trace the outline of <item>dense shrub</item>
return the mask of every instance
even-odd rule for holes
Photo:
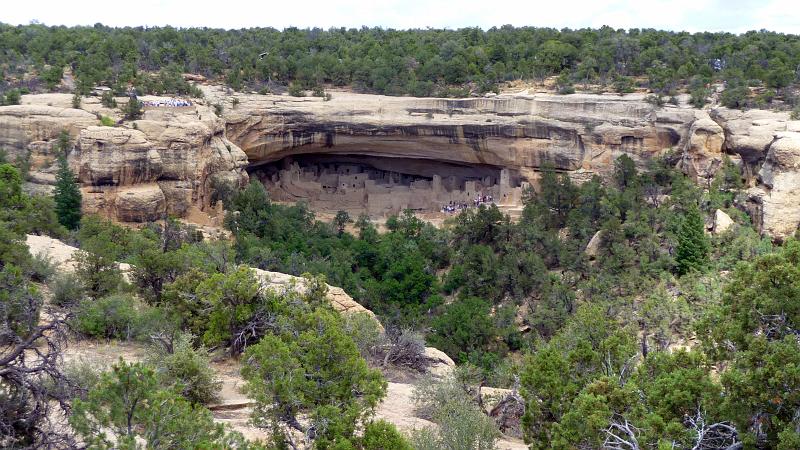
[[[221,384],[211,366],[207,350],[203,347],[195,349],[192,345],[192,336],[181,333],[172,344],[172,348],[156,347],[147,360],[155,369],[161,384],[169,388],[173,388],[179,392],[188,400],[193,403],[208,404],[218,400]]]
[[[69,381],[68,385],[70,389],[67,395],[73,399],[78,398],[85,399],[86,395],[98,384],[102,373],[102,366],[86,359],[79,359],[66,362],[64,366],[64,375]]]
[[[442,314],[432,321],[433,334],[428,338],[432,345],[442,350],[454,359],[465,361],[471,353],[485,351],[496,334],[494,324],[490,316],[491,305],[486,301],[473,297],[455,300],[452,304],[446,305]]]
[[[83,400],[75,400],[73,413],[69,417],[70,425],[90,448],[136,448],[141,445],[151,448],[243,448],[243,438],[237,433],[228,433],[224,425],[214,422],[211,412],[200,406],[192,404],[174,392],[159,387],[157,377],[152,369],[141,363],[128,364],[121,360],[108,372],[104,373]]]
[[[362,440],[362,448],[365,450],[412,450],[411,446],[407,440],[397,429],[394,425],[384,420],[379,420],[368,423],[365,428]]]
[[[385,339],[379,323],[374,317],[366,313],[355,313],[344,316],[344,330],[353,340],[357,346],[361,354],[365,359],[374,361],[381,353],[381,347]]]
[[[731,85],[724,90],[720,96],[720,102],[723,106],[734,109],[744,109],[747,105],[750,92],[749,87],[742,85]]]
[[[143,114],[143,107],[142,103],[135,97],[131,97],[125,104],[122,108],[122,112],[126,120],[137,120],[141,118]]]
[[[148,339],[151,334],[166,330],[171,331],[175,328],[173,323],[162,310],[142,304],[132,296],[125,294],[115,294],[94,300],[90,299],[83,300],[78,306],[75,312],[74,325],[76,331],[88,337],[100,339],[118,339],[123,340]]]
[[[11,89],[5,93],[4,100],[1,97],[0,100],[3,100],[2,105],[16,105],[20,104],[21,96],[20,91],[16,89]]]
[[[77,275],[71,272],[64,272],[57,275],[51,279],[48,285],[52,293],[52,303],[58,306],[65,307],[70,307],[76,305],[82,301],[85,295],[83,286],[81,281]]]
[[[258,344],[248,347],[244,357],[246,362],[241,371],[246,382],[245,392],[256,401],[253,417],[255,423],[275,430],[276,436],[288,440],[292,438],[282,430],[286,427],[305,432],[313,428],[315,442],[324,449],[345,439],[352,440],[358,427],[369,418],[381,399],[385,396],[387,385],[380,372],[367,366],[354,342],[343,330],[341,316],[328,305],[322,303],[323,297],[319,293],[301,303],[292,302],[290,308],[275,308],[279,312],[275,320],[283,325],[264,336]],[[308,417],[310,424],[305,426],[297,421],[300,415]]]
[[[47,282],[56,273],[56,269],[50,257],[48,257],[46,253],[40,253],[33,255],[28,264],[28,272],[32,279],[39,282]]]
[[[76,330],[88,337],[108,339],[117,339],[126,340],[131,339],[136,335],[139,315],[136,302],[130,295],[114,295],[107,297],[103,297],[96,300],[84,300],[77,308],[75,319],[75,326]]]
[[[84,251],[79,251],[74,257],[76,264],[76,274],[82,282],[85,291],[87,295],[93,298],[99,298],[115,292],[125,283],[117,262],[110,258],[94,252]]]
[[[288,91],[289,95],[296,97],[301,97],[305,96],[305,92],[303,88],[299,83],[294,82],[289,85]]]
[[[104,107],[109,108],[115,108],[117,107],[117,103],[114,97],[114,95],[112,91],[105,91],[101,96],[101,103]]]

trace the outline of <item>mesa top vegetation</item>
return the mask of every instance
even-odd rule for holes
[[[684,87],[696,93],[711,81],[726,81],[728,88],[765,87],[771,91],[769,97],[788,95],[792,105],[794,96],[781,90],[797,82],[800,63],[800,36],[761,31],[742,34],[669,32],[650,29],[615,30],[609,27],[579,30],[504,26],[483,31],[479,28],[408,30],[372,28],[288,29],[258,28],[234,30],[161,27],[114,28],[98,24],[91,27],[46,26],[38,24],[15,26],[0,24],[0,65],[4,73],[3,89],[54,87],[60,82],[64,67],[70,67],[76,79],[78,92],[85,93],[98,83],[108,84],[121,93],[131,84],[142,92],[186,90],[179,73],[189,72],[223,80],[234,89],[268,90],[293,84],[308,89],[324,84],[352,87],[359,90],[389,95],[452,96],[496,90],[498,83],[516,79],[529,80],[560,74],[558,90],[568,93],[573,83],[607,86],[621,93],[639,87],[666,95]],[[141,73],[162,71],[158,84]]]

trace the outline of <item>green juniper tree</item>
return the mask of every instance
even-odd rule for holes
[[[143,114],[142,103],[134,96],[132,96],[122,109],[125,119],[130,120],[137,120],[141,118]]]
[[[127,363],[121,360],[110,371],[103,374],[97,386],[89,392],[86,399],[75,401],[73,413],[70,417],[70,424],[90,448],[120,448],[124,449],[145,448],[159,449],[178,448],[247,448],[240,434],[230,432],[222,425],[214,422],[211,412],[198,405],[193,405],[173,390],[160,388],[155,370],[141,363]]]

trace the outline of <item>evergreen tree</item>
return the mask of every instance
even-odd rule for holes
[[[66,150],[68,146],[68,135],[63,130],[59,138],[58,146],[62,152],[58,161],[59,167],[56,179],[56,184],[54,196],[55,208],[59,221],[62,225],[71,230],[77,229],[79,225],[81,217],[81,204],[82,198],[76,178],[67,163],[66,154]]]
[[[678,231],[678,240],[677,255],[676,259],[678,267],[678,273],[682,275],[694,271],[701,271],[708,265],[708,254],[710,245],[704,231],[705,225],[699,209],[693,204],[687,211]]]
[[[126,363],[121,359],[109,372],[102,374],[98,383],[88,393],[84,399],[74,401],[74,409],[69,421],[75,431],[90,448],[123,448],[127,449],[142,448],[244,448],[244,440],[239,433],[229,432],[224,425],[214,422],[211,412],[201,406],[192,404],[173,389],[164,389],[159,386],[155,370],[141,363]]]
[[[346,211],[341,210],[337,212],[337,213],[333,221],[333,224],[339,236],[343,235],[347,224],[353,222],[349,215]]]
[[[134,96],[132,96],[122,109],[122,111],[126,120],[137,120],[141,118],[143,114],[142,103]]]

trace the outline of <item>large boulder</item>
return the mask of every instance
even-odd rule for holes
[[[599,255],[603,239],[603,230],[598,230],[593,236],[588,243],[584,251],[584,252],[589,258],[594,259]]]
[[[428,372],[435,377],[443,379],[451,375],[456,367],[455,362],[447,354],[440,350],[432,347],[426,347],[424,354],[429,363]]]
[[[157,184],[154,183],[150,184],[140,184],[124,188],[118,191],[116,198],[116,216],[119,220],[127,222],[149,222],[163,219],[166,212],[166,200],[163,192]]]
[[[715,212],[713,227],[714,234],[721,234],[725,232],[732,227],[735,223],[728,214],[718,209]]]

